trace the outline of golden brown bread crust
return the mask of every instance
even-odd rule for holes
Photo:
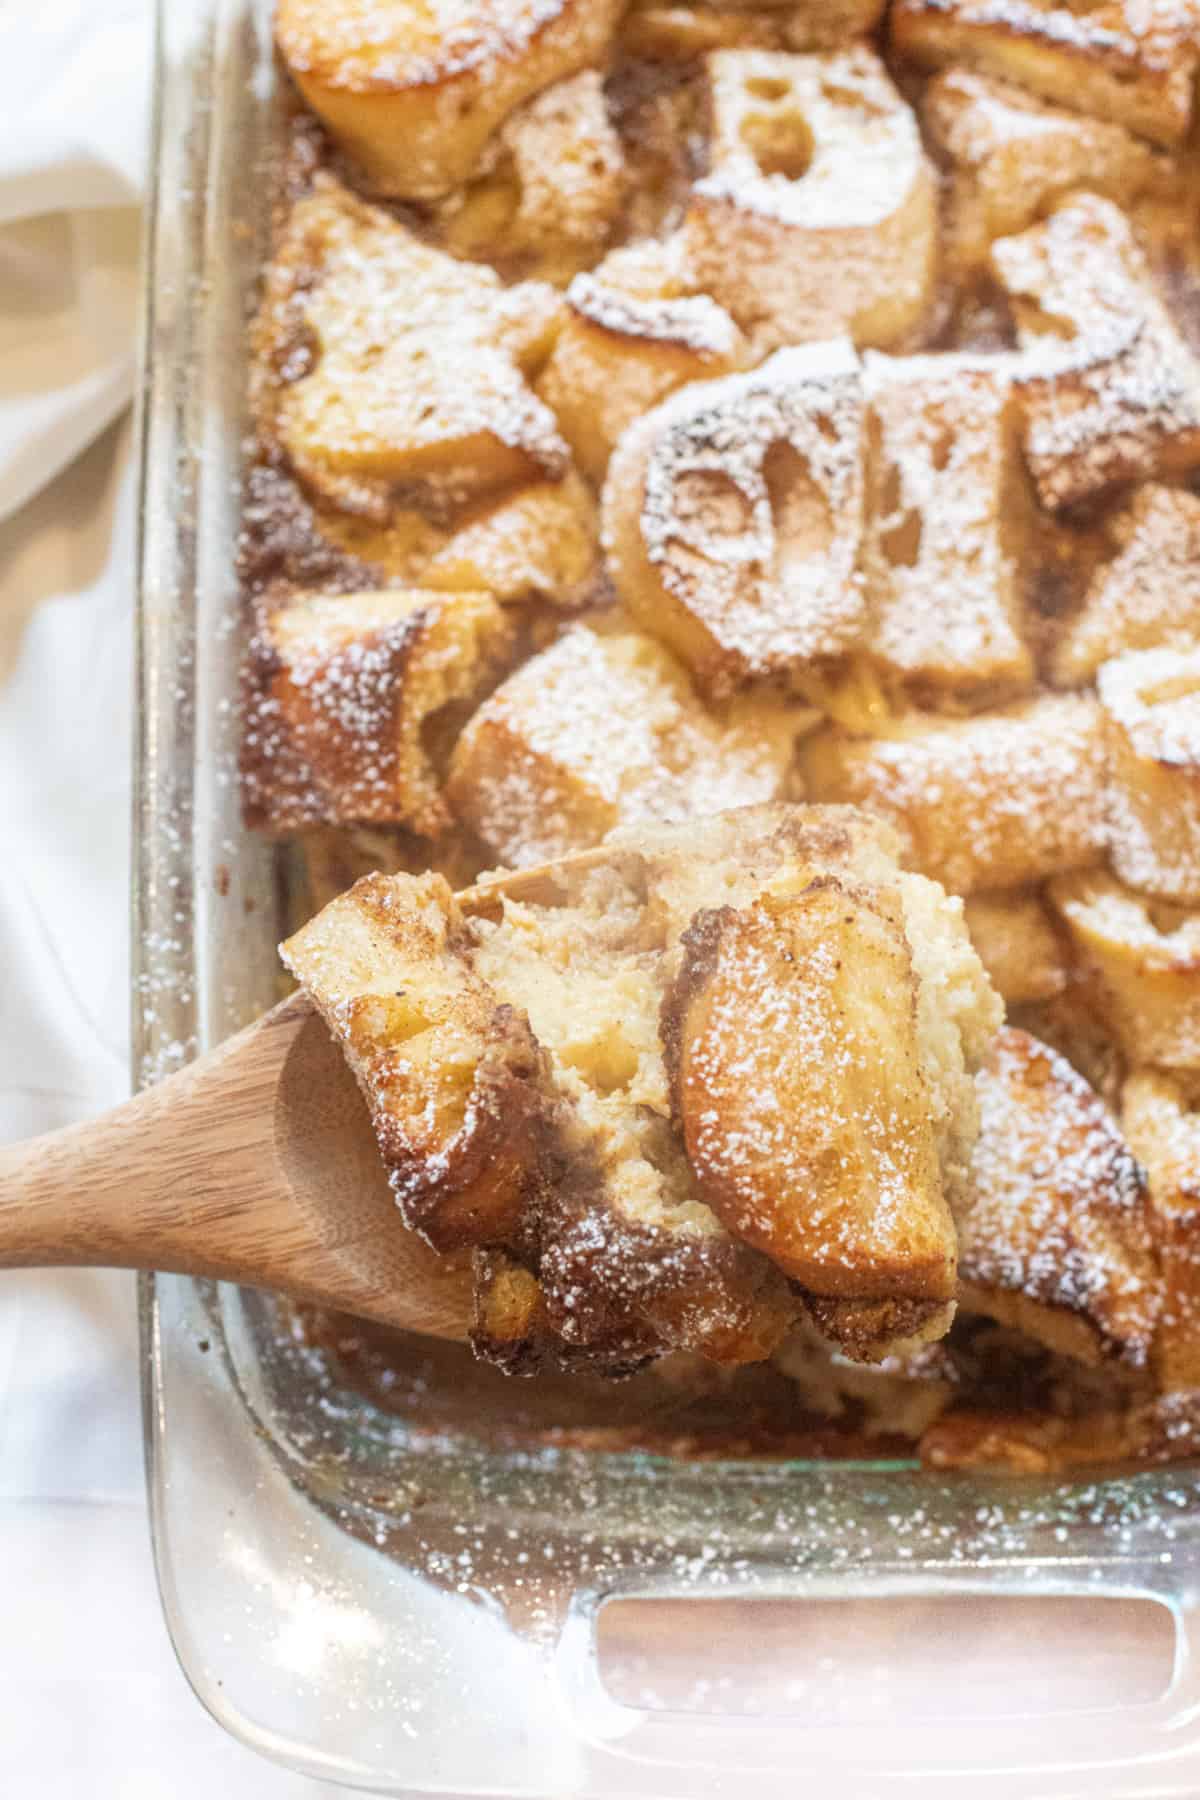
[[[982,1124],[972,1164],[972,1200],[960,1232],[960,1304],[1028,1334],[1055,1352],[1090,1362],[1113,1356],[1136,1368],[1145,1367],[1153,1340],[1160,1302],[1158,1263],[1151,1240],[1144,1173],[1101,1099],[1062,1057],[1024,1032],[1010,1027],[1000,1031],[978,1080]]]
[[[862,44],[824,56],[783,55],[754,50],[715,51],[704,61],[710,134],[709,172],[692,185],[681,230],[698,285],[728,309],[762,349],[849,335],[857,345],[904,349],[918,334],[933,297],[938,237],[935,183],[914,118],[875,52]]]
[[[703,4],[673,4],[657,0],[634,0],[622,22],[620,41],[626,53],[656,61],[689,60],[716,49],[747,48],[799,51],[825,50],[842,47],[874,30],[882,15],[887,0],[769,0],[762,6],[747,6],[736,0],[724,6],[717,0],[703,0]]]
[[[754,678],[786,679],[855,646],[863,635],[868,603],[859,568],[864,506],[864,407],[860,369],[847,343],[782,350],[753,373],[686,386],[625,433],[609,466],[602,504],[604,539],[616,588],[638,624],[667,644],[692,670],[701,689],[717,698]]]
[[[1147,1168],[1149,1226],[1162,1273],[1162,1300],[1153,1349],[1153,1366],[1158,1387],[1166,1393],[1200,1388],[1200,1114],[1195,1109],[1194,1082],[1162,1071],[1141,1069],[1128,1079],[1122,1092],[1121,1119],[1133,1150]]]
[[[1163,145],[1177,145],[1186,137],[1193,112],[1193,84],[1198,55],[1194,12],[1187,0],[1091,0],[1084,5],[1046,0],[895,0],[890,13],[891,41],[898,52],[930,66],[958,60],[1016,82],[1073,109],[1119,123]]]
[[[864,1364],[882,1363],[944,1338],[955,1316],[955,1302],[904,1298],[831,1299],[805,1294],[805,1310],[822,1337],[848,1360]]]
[[[1165,648],[1133,652],[1106,662],[1100,670],[1097,684],[1104,716],[1109,772],[1108,813],[1111,868],[1125,883],[1157,899],[1192,907],[1200,905],[1200,650],[1193,646],[1186,651]]]
[[[536,281],[505,288],[491,267],[455,260],[377,206],[368,204],[327,173],[320,172],[290,211],[268,274],[256,329],[259,375],[256,407],[261,435],[285,454],[306,488],[333,507],[386,527],[401,506],[419,500],[434,519],[471,500],[517,482],[565,476],[570,457],[552,416],[528,384],[547,354],[561,319],[561,302],[553,289]]]
[[[519,643],[516,629],[488,593],[396,590],[305,597],[275,610],[266,605],[248,669],[242,749],[243,793],[250,822],[283,831],[318,823],[394,823],[431,837],[443,834],[452,819],[441,793],[443,771],[434,761],[438,729],[468,715],[514,660]]]
[[[745,341],[730,315],[708,296],[690,291],[694,281],[677,239],[616,251],[589,273],[578,275],[567,290],[565,320],[536,388],[541,398],[551,407],[584,475],[598,485],[602,482],[614,446],[626,428],[687,382],[718,377],[741,366],[748,356]]]
[[[888,736],[873,738],[831,727],[812,735],[800,748],[806,794],[813,800],[846,802],[879,812],[906,836],[909,863],[958,894],[1027,885],[1067,870],[1101,862],[1107,842],[1105,766],[1101,712],[1093,695],[1044,696],[996,711],[958,720],[913,712],[899,720]]]
[[[691,1235],[634,1223],[613,1210],[602,1170],[560,1145],[537,1203],[514,1235],[512,1250],[476,1260],[476,1315],[472,1338],[477,1353],[518,1373],[547,1364],[620,1376],[673,1349],[689,1349],[725,1366],[764,1360],[776,1349],[802,1309],[784,1276],[753,1249],[724,1234]]]
[[[984,268],[990,245],[995,239],[1025,230],[1072,189],[1083,188],[1128,206],[1147,191],[1161,188],[1169,179],[1169,160],[1118,124],[1048,105],[1020,87],[953,65],[932,78],[921,96],[920,111],[928,136],[948,167],[949,186],[944,198],[944,253],[957,280],[971,279]]]
[[[621,1374],[670,1349],[689,1349],[726,1364],[771,1354],[812,1294],[838,1300],[825,1325],[850,1355],[884,1355],[902,1335],[949,1325],[955,1239],[946,1200],[965,1119],[947,1131],[968,1038],[995,1028],[986,984],[955,913],[928,883],[909,901],[886,828],[845,811],[773,806],[643,834],[539,870],[483,879],[456,900],[439,877],[367,876],[288,941],[282,952],[339,1039],[366,1093],[401,1214],[437,1248],[478,1247],[476,1345],[511,1369],[549,1360]],[[752,1076],[784,1093],[785,1131],[746,1167],[737,1148],[755,1121],[722,1028],[713,1047],[708,1018],[738,992],[749,995]],[[830,1039],[826,1057],[797,1058],[797,1041],[821,1025]],[[827,983],[828,927],[837,925],[845,974]],[[715,960],[706,975],[700,965],[715,930]],[[791,1110],[811,1102],[822,1128]],[[959,933],[971,967],[946,946]],[[844,1033],[855,1056],[833,1055]],[[889,1204],[874,1206],[876,1178]],[[946,1023],[931,1032],[930,1006]]]
[[[662,1027],[674,1108],[700,1192],[733,1234],[761,1249],[805,1290],[825,1297],[898,1298],[944,1303],[954,1297],[956,1235],[943,1192],[929,1102],[917,1044],[916,979],[901,919],[879,896],[830,876],[783,900],[766,896],[749,908],[701,912],[681,940],[683,961],[664,1003]],[[836,1058],[846,1081],[831,1085],[827,1069]],[[771,1030],[758,1033],[748,1023],[766,1017]]]
[[[1045,222],[993,244],[989,262],[1013,309],[1027,366],[1018,373],[1025,411],[1025,454],[1041,503],[1049,509],[1070,506],[1123,481],[1183,473],[1200,463],[1200,368],[1155,289],[1151,273],[1127,216],[1105,198],[1083,192],[1063,202]]]
[[[490,138],[512,111],[532,95],[599,58],[610,39],[621,10],[621,0],[476,0],[472,5],[423,7],[414,0],[278,0],[275,39],[303,96],[381,194],[430,199],[469,179],[483,156]]]
[[[539,1175],[539,1124],[551,1105],[546,1065],[526,1019],[498,1000],[469,968],[463,938],[463,922],[443,878],[370,875],[336,900],[283,946],[284,961],[303,983],[340,1043],[368,1101],[389,1179],[405,1222],[443,1251],[500,1239],[514,1226]]]
[[[1066,622],[1053,647],[1048,674],[1055,687],[1081,687],[1094,678],[1103,662],[1128,652],[1163,648],[1190,649],[1200,640],[1200,498],[1186,490],[1146,482],[1107,522],[1112,553],[1090,576],[1079,611]]]
[[[687,672],[664,647],[618,621],[576,626],[526,663],[479,706],[462,733],[451,757],[446,794],[452,808],[491,848],[497,859],[513,867],[544,861],[597,843],[618,826],[662,823],[792,797],[796,741],[816,719],[808,709],[771,696],[708,709],[695,691]]]
[[[1050,884],[1049,896],[1074,945],[1079,966],[1090,976],[1091,1003],[1131,1068],[1148,1064],[1181,1071],[1200,1068],[1200,915],[1153,899],[1126,887],[1106,871],[1059,878]]]

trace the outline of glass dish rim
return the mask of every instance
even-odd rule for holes
[[[205,1040],[210,1027],[201,995],[203,945],[196,928],[197,875],[191,838],[196,719],[180,720],[195,703],[195,595],[199,574],[186,523],[172,507],[201,475],[194,465],[200,450],[187,438],[196,322],[212,239],[190,228],[196,212],[207,229],[204,195],[186,190],[187,226],[180,216],[181,177],[203,163],[203,146],[182,143],[188,130],[203,138],[201,75],[177,66],[172,0],[157,0],[153,83],[151,185],[146,217],[141,381],[137,414],[140,465],[138,496],[137,720],[135,734],[133,1055],[138,1082]],[[156,1277],[139,1282],[139,1308],[148,1493],[164,1609],[181,1664],[199,1699],[228,1729],[291,1766],[329,1775],[327,1764],[306,1760],[304,1746],[252,1731],[227,1697],[222,1703],[179,1648],[182,1634],[165,1541],[162,1471],[167,1426]],[[200,70],[213,48],[203,40],[219,15],[234,15],[240,0],[204,0],[194,9]],[[911,1463],[838,1464],[837,1476],[907,1473]],[[635,1480],[640,1467],[671,1471],[671,1460],[639,1453],[619,1459],[625,1474]],[[1132,1479],[1147,1491],[1181,1480],[1179,1471],[1146,1471]],[[829,1464],[772,1462],[775,1481],[780,1470],[829,1478]],[[742,1461],[708,1466],[716,1478],[726,1469],[741,1484],[753,1478],[756,1466]],[[176,920],[181,882],[188,893],[182,923]],[[160,953],[171,963],[172,983],[163,986]],[[1086,1475],[1074,1484],[1081,1492],[1096,1485]]]

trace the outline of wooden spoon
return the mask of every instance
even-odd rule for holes
[[[0,1150],[0,1267],[88,1265],[175,1271],[273,1289],[429,1335],[465,1338],[471,1302],[467,1259],[440,1256],[404,1226],[387,1183],[363,1100],[336,1044],[306,997],[296,994],[207,1056],[98,1119]]]
[[[212,1053],[96,1120],[0,1150],[0,1266],[107,1266],[172,1271],[270,1288],[427,1335],[465,1338],[471,1310],[468,1256],[440,1256],[403,1224],[387,1183],[364,1102],[338,1048],[307,998],[298,993]],[[463,912],[495,917],[504,898],[553,900],[560,891],[560,871],[612,860],[612,850],[587,851],[526,870],[496,872],[457,896]]]

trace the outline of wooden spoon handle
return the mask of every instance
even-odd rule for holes
[[[296,994],[213,1052],[98,1119],[0,1150],[0,1267],[82,1265],[167,1270],[273,1288],[435,1335],[464,1336],[468,1301],[466,1272],[405,1230],[384,1179],[362,1101],[339,1053],[305,997]]]
[[[0,1266],[55,1265],[106,1265],[139,1268],[186,1268],[189,1272],[224,1274],[254,1252],[244,1236],[264,1179],[260,1158],[271,1120],[238,1107],[239,1086],[226,1078],[258,1046],[282,1060],[286,1048],[270,1040],[299,1030],[304,1015],[289,1002],[220,1048],[101,1117],[0,1150]],[[256,1094],[252,1080],[240,1091]]]

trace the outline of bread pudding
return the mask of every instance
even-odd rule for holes
[[[836,5],[493,0],[428,10],[402,0],[278,0],[277,47],[295,88],[257,317],[241,576],[248,622],[242,774],[248,819],[285,846],[295,918],[284,954],[359,1075],[403,1222],[474,1263],[476,1354],[550,1385],[659,1367],[668,1386],[793,1408],[835,1441],[909,1443],[928,1465],[1037,1468],[1191,1453],[1200,1441],[1200,1223],[1192,1196],[1200,1166],[1200,231],[1194,122],[1200,19],[1190,0],[842,0]]]

